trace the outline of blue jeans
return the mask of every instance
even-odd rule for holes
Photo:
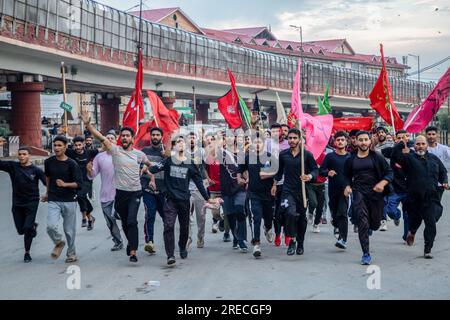
[[[246,240],[247,236],[246,223],[245,209],[245,205],[246,193],[241,191],[231,196],[226,195],[222,195],[224,212],[227,216],[234,239],[238,241]]]
[[[388,216],[392,219],[397,220],[401,218],[402,213],[398,207],[401,202],[402,204],[403,211],[404,229],[404,234],[403,238],[406,239],[409,224],[408,221],[408,215],[404,208],[405,208],[405,204],[407,193],[393,193],[385,198],[385,202],[384,213],[385,217]]]
[[[165,199],[164,195],[160,193],[158,194],[153,194],[143,191],[143,199],[145,210],[146,210],[144,228],[145,242],[153,241],[154,233],[154,226],[156,215],[156,211],[158,211],[163,221],[164,221],[164,203]]]
[[[274,200],[263,200],[255,198],[249,198],[249,209],[251,216],[252,221],[253,219],[253,236],[252,243],[255,244],[260,242],[261,224],[263,218],[264,220],[264,224],[266,232],[271,229],[274,216]]]

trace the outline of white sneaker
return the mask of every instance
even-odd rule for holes
[[[259,258],[261,255],[261,250],[260,245],[255,245],[253,249],[253,255],[255,258]]]
[[[387,231],[387,222],[386,220],[382,220],[381,223],[380,229],[378,230],[383,231]]]
[[[319,225],[314,225],[313,228],[313,233],[320,233],[320,230]]]
[[[155,248],[155,247],[152,241],[151,241],[147,243],[146,243],[144,247],[144,250],[150,254],[152,254],[156,253]]]
[[[273,243],[275,235],[272,229],[268,230],[267,232],[265,228],[264,229],[264,233],[266,238],[269,243]]]
[[[216,233],[220,230],[219,229],[218,223],[214,223],[212,226],[212,233]]]

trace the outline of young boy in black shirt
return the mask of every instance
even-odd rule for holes
[[[39,192],[39,180],[45,185],[46,183],[44,172],[39,168],[30,162],[30,154],[29,149],[25,147],[20,147],[18,153],[18,158],[19,162],[11,161],[0,161],[0,170],[8,173],[12,182],[13,196],[12,211],[15,225],[19,235],[24,235],[24,245],[25,249],[24,262],[27,263],[32,261],[30,250],[33,238],[36,237],[36,233],[37,224],[35,221],[38,208],[40,195]]]

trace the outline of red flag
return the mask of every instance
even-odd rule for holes
[[[422,131],[428,124],[431,121],[447,98],[450,93],[450,68],[448,68],[445,74],[441,78],[433,89],[422,103],[415,107],[413,111],[409,115],[406,121],[405,126],[405,130],[411,133],[416,133]]]
[[[379,77],[372,91],[369,96],[371,103],[371,107],[378,112],[385,122],[394,127],[395,131],[397,131],[403,128],[403,122],[393,102],[391,88],[388,80],[388,76],[385,64],[384,58],[383,47],[380,43],[380,47],[382,62],[382,69]]]
[[[177,111],[173,109],[169,110],[163,103],[158,95],[152,91],[147,91],[147,95],[150,103],[154,119],[154,126],[161,128],[164,132],[164,143],[169,141],[173,132],[179,128],[179,115]]]
[[[301,99],[300,91],[301,67],[301,59],[299,59],[298,62],[297,71],[295,76],[292,94],[291,101],[291,108],[287,119],[289,127],[294,127],[296,124],[297,120],[302,119],[303,117],[303,113]],[[300,124],[303,125],[303,123]]]
[[[241,116],[240,118],[238,107],[239,99],[237,95],[235,90],[231,89],[227,94],[217,100],[219,110],[222,114],[229,127],[233,129],[241,127],[242,123]]]
[[[136,135],[137,135],[139,128],[138,124],[144,117],[144,108],[142,96],[143,74],[142,54],[142,50],[143,49],[139,48],[138,57],[138,71],[136,76],[135,87],[129,102],[123,116],[122,127],[129,127],[133,129]]]
[[[335,118],[334,121],[333,127],[333,131],[339,131],[343,130],[345,131],[358,130],[362,130],[369,131],[372,129],[373,125],[373,118],[371,117],[346,117],[344,118]]]

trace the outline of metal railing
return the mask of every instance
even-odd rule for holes
[[[298,61],[292,57],[273,54],[243,47],[211,39],[204,36],[151,22],[144,20],[142,28],[142,43],[144,56],[151,59],[176,63],[193,69],[196,76],[208,78],[204,70],[210,70],[226,74],[227,66],[236,76],[236,80],[241,83],[255,84],[286,89],[292,88],[293,80]],[[49,31],[55,32],[57,40],[59,34],[98,45],[109,49],[112,57],[113,50],[128,53],[136,53],[138,41],[139,18],[135,16],[89,0],[0,0],[0,34],[3,29],[5,19],[9,17],[14,23],[21,22],[46,29],[46,36]],[[332,86],[332,94],[367,98],[378,76],[349,69],[306,62],[302,71],[302,91],[312,93],[322,93],[328,83]],[[409,103],[417,103],[418,82],[401,78],[390,77],[394,100]],[[431,83],[420,83],[421,97],[433,88]],[[253,81],[248,79],[258,79]]]

